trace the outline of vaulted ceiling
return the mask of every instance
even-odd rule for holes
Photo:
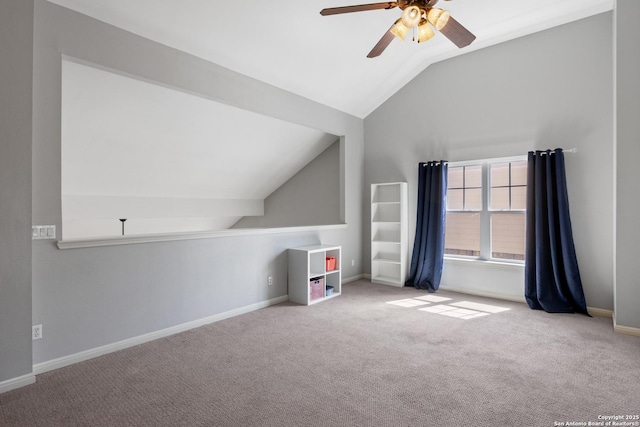
[[[614,0],[538,0],[531,2],[508,0],[455,0],[438,3],[477,37],[472,44],[460,50],[440,33],[426,43],[393,40],[381,56],[371,59],[366,55],[402,13],[396,8],[321,17],[320,9],[363,3],[357,0],[247,0],[240,2],[189,0],[48,0],[54,3],[296,94],[360,118],[364,118],[432,63],[612,9]],[[63,195],[183,198],[218,200],[263,200],[339,137],[167,89],[70,62],[63,69],[63,157]],[[113,180],[109,174],[113,169],[119,172]],[[163,102],[154,102],[155,97],[163,97]]]
[[[399,16],[399,9],[369,11],[323,17],[318,13],[323,8],[375,2],[371,0],[249,0],[241,1],[161,0],[49,0],[54,3],[67,7],[145,37],[198,56],[238,72],[258,79],[358,117],[365,117],[395,92],[432,63],[461,54],[612,9],[614,0],[545,0],[525,1],[503,0],[465,0],[441,1],[438,6],[446,9],[478,38],[469,46],[460,50],[440,34],[424,44],[395,40],[379,58],[369,59],[365,56]]]

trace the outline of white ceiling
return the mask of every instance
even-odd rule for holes
[[[424,44],[394,40],[380,57],[369,60],[366,55],[399,16],[399,8],[322,17],[319,13],[322,8],[375,2],[371,0],[249,0],[241,1],[167,0],[49,0],[142,36],[190,53],[231,69],[353,115],[364,118],[400,88],[432,63],[494,44],[613,9],[613,0],[543,0],[527,1],[505,0],[457,0],[439,3],[478,38],[469,46],[460,50],[440,34]]]
[[[319,11],[324,8],[371,2],[342,0],[246,0],[242,2],[196,0],[48,0],[113,25],[361,118],[365,117],[432,63],[520,36],[613,9],[613,0],[537,0],[530,2],[511,0],[456,0],[439,4],[478,37],[470,46],[460,50],[441,34],[424,44],[394,40],[379,58],[370,59],[365,56],[400,15],[399,8],[321,17]],[[63,72],[63,196],[146,197],[171,199],[175,203],[183,203],[178,199],[239,200],[262,200],[336,140],[335,136],[103,70],[65,61]]]
[[[337,140],[337,136],[229,106],[193,95],[73,62],[62,61],[62,195],[176,198],[195,198],[262,200]]]

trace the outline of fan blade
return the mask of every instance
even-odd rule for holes
[[[392,26],[382,37],[369,53],[367,56],[369,58],[373,58],[378,56],[382,53],[395,37],[391,30]]]
[[[348,13],[381,9],[391,9],[397,7],[397,3],[393,2],[383,2],[379,3],[367,4],[348,6],[330,8],[326,8],[320,11],[320,14],[324,16],[336,14]]]
[[[469,31],[457,21],[453,17],[449,17],[447,24],[439,31],[443,34],[459,48],[462,48],[468,45],[475,40],[476,36]]]

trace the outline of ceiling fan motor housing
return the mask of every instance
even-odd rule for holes
[[[476,36],[449,15],[448,11],[434,7],[440,0],[399,0],[393,1],[328,8],[323,9],[319,12],[322,16],[374,10],[400,8],[402,11],[402,15],[383,36],[366,57],[371,58],[377,57],[382,53],[395,37],[404,40],[408,30],[412,28],[417,30],[414,34],[414,40],[420,43],[431,39],[434,35],[431,25],[459,48],[463,48],[475,40]]]

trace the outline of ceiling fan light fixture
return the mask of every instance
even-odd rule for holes
[[[429,40],[435,35],[433,31],[438,30],[445,37],[459,48],[464,48],[476,39],[475,35],[453,18],[448,11],[434,7],[440,0],[398,0],[383,2],[326,8],[319,11],[322,16],[374,10],[399,8],[402,14],[385,33],[366,57],[371,58],[379,57],[395,37],[404,41],[408,32],[412,29],[412,40],[421,43]]]
[[[417,42],[420,43],[427,41],[433,37],[434,33],[430,26],[428,21],[426,19],[422,19],[418,28]]]
[[[427,18],[430,24],[431,23],[438,31],[445,27],[448,22],[450,17],[450,13],[445,10],[437,8],[430,8],[427,14]]]
[[[422,11],[418,6],[412,5],[413,6],[406,7],[403,11],[401,17],[402,22],[406,27],[411,28],[416,27],[420,23],[422,15]]]
[[[401,18],[395,22],[395,23],[389,31],[396,37],[401,40],[404,41],[406,37],[409,27],[405,26]]]

